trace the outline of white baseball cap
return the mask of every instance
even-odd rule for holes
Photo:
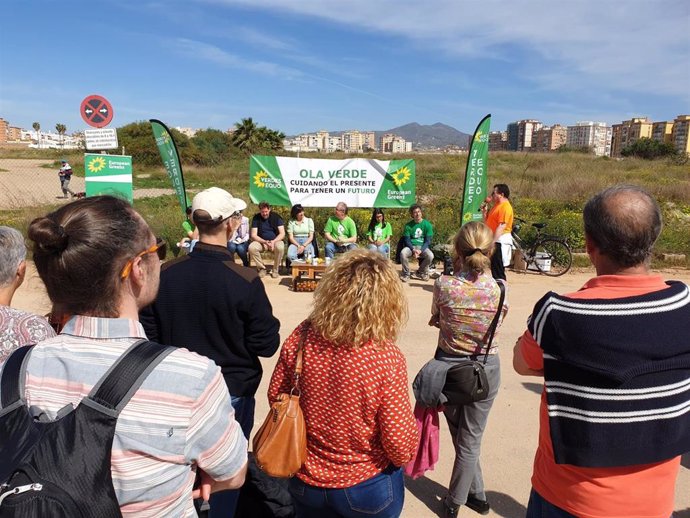
[[[236,212],[244,210],[247,206],[245,202],[238,198],[234,198],[229,192],[217,187],[212,187],[200,192],[194,196],[192,203],[192,214],[195,221],[219,221],[227,218]],[[201,218],[194,213],[198,210],[202,210],[208,213],[210,219],[203,216]]]

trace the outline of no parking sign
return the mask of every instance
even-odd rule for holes
[[[90,95],[81,102],[80,113],[84,121],[92,127],[101,128],[106,126],[112,121],[114,113],[112,106],[108,100],[99,95]]]

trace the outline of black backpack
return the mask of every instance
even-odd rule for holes
[[[24,383],[27,357],[33,346],[26,346],[17,350],[7,359],[1,377],[0,439],[0,518],[26,518],[35,517],[76,518],[85,517],[113,518],[122,517],[111,478],[111,450],[115,428],[119,414],[152,370],[174,348],[142,340],[137,342],[116,361],[75,409],[66,406],[66,413],[61,410],[56,421],[39,420],[32,417],[24,397]]]

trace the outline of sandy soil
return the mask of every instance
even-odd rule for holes
[[[29,159],[0,159],[0,210],[30,206],[44,205],[48,203],[65,202],[70,201],[65,199],[59,199],[62,195],[57,172],[58,168],[51,168],[41,167],[53,162],[49,160]],[[172,189],[136,189],[133,194],[136,199],[174,193]],[[75,192],[85,191],[84,178],[73,176],[70,183],[70,189]]]
[[[508,273],[510,310],[498,338],[501,347],[500,356],[503,365],[501,391],[494,405],[483,441],[482,464],[487,491],[492,507],[491,516],[514,518],[524,516],[529,493],[532,462],[537,442],[539,397],[541,386],[538,379],[520,377],[511,369],[512,346],[522,332],[533,305],[546,291],[553,290],[562,293],[576,290],[593,275],[593,271],[581,271],[553,279],[530,273]],[[436,329],[427,326],[432,293],[432,281],[426,282],[412,280],[405,288],[409,298],[410,316],[408,324],[399,341],[399,345],[407,357],[410,380],[435,351],[437,335]],[[431,517],[439,515],[441,508],[440,501],[451,473],[454,454],[446,424],[441,417],[441,459],[434,471],[419,479],[406,481],[407,492],[403,517]],[[297,293],[289,290],[290,280],[287,276],[276,279],[265,278],[266,289],[274,307],[274,312],[281,321],[281,335],[284,339],[308,314],[312,298],[312,293]],[[42,282],[32,268],[26,282],[17,293],[13,302],[15,307],[44,314],[50,309]],[[690,455],[686,455],[678,478],[675,505],[676,517],[690,518]],[[260,424],[268,409],[265,397],[268,383],[276,358],[263,361],[266,374],[257,395],[256,423]],[[665,271],[664,276],[690,283],[690,271]],[[459,517],[469,517],[477,515],[467,508],[461,508]]]

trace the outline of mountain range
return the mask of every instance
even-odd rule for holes
[[[431,125],[423,125],[414,122],[401,126],[383,131],[376,131],[376,138],[378,143],[381,136],[387,133],[392,133],[400,136],[407,141],[412,142],[413,149],[428,149],[443,148],[447,146],[455,146],[467,148],[471,135],[462,132],[448,125],[438,122]]]
[[[385,130],[375,130],[377,143],[383,135],[389,133],[395,134],[412,143],[413,149],[418,150],[443,148],[447,146],[457,146],[463,148],[467,148],[471,135],[462,132],[448,125],[438,122],[431,125],[423,125],[413,122],[401,126]],[[336,136],[342,135],[345,131],[330,131],[329,133]]]

